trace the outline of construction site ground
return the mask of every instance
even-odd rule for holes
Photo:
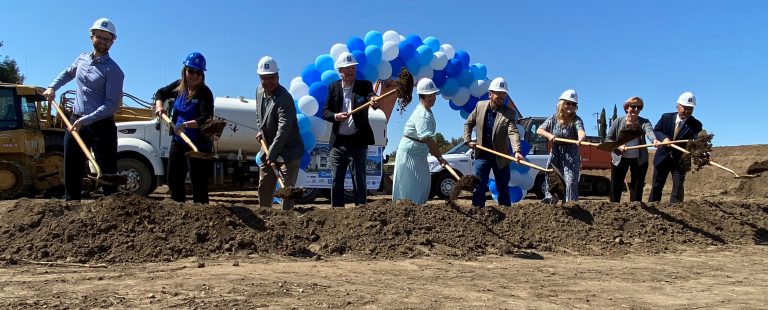
[[[584,197],[578,202],[555,206],[543,204],[531,197],[509,208],[500,208],[490,199],[487,208],[471,209],[468,192],[454,203],[434,199],[425,206],[391,202],[387,196],[372,196],[367,206],[331,210],[325,199],[287,211],[259,207],[255,191],[211,193],[211,205],[181,204],[170,201],[164,187],[148,198],[128,195],[101,196],[74,204],[55,199],[20,199],[0,202],[0,308],[5,309],[159,309],[446,309],[589,308],[765,308],[768,296],[768,176],[739,181],[720,169],[706,167],[687,176],[685,203],[608,203],[606,197]],[[714,148],[713,159],[742,173],[754,162],[768,160],[768,145]],[[670,197],[668,184],[663,199]]]

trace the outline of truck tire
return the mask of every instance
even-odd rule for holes
[[[456,181],[451,175],[448,171],[443,170],[433,175],[432,185],[431,186],[431,196],[435,196],[441,199],[448,199],[452,190],[456,185]]]
[[[599,177],[594,181],[593,188],[593,192],[595,196],[608,196],[610,193],[610,180],[607,178],[603,177]]]
[[[316,188],[308,188],[310,189],[305,189],[304,195],[301,197],[294,200],[297,203],[302,204],[306,204],[313,203],[317,197],[318,198],[322,193],[322,189]]]
[[[129,192],[138,195],[147,196],[154,192],[157,186],[156,180],[151,170],[146,164],[139,160],[128,157],[118,159],[118,174],[127,176],[128,181],[126,184],[119,187],[119,191]]]
[[[10,199],[26,192],[32,183],[32,179],[29,171],[19,163],[8,161],[0,161],[0,199]]]

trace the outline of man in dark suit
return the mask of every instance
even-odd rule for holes
[[[696,106],[696,97],[690,92],[684,92],[679,97],[677,101],[677,113],[664,113],[654,128],[656,137],[663,142],[667,142],[677,140],[687,140],[696,139],[699,133],[702,129],[702,123],[692,116],[693,111]],[[667,177],[671,171],[672,177],[672,190],[670,198],[671,203],[683,202],[684,196],[684,185],[686,170],[681,159],[683,153],[670,147],[665,146],[657,149],[654,160],[654,170],[652,190],[649,198],[649,202],[657,202],[661,200],[662,191]]]
[[[261,83],[257,90],[256,97],[257,126],[258,130],[257,139],[263,137],[267,144],[269,156],[262,159],[260,170],[259,186],[258,190],[259,202],[262,207],[271,207],[277,179],[273,169],[269,166],[274,165],[279,169],[283,169],[285,177],[284,182],[286,187],[292,187],[296,184],[301,158],[304,151],[304,146],[299,130],[293,98],[287,90],[279,84],[279,77],[277,63],[271,56],[265,56],[259,61],[257,70]],[[294,204],[293,200],[283,199],[282,204],[282,210],[291,210]]]
[[[353,181],[354,201],[355,205],[364,205],[367,201],[366,171],[367,147],[375,143],[374,136],[368,120],[368,112],[367,108],[353,114],[348,113],[371,100],[373,109],[378,108],[379,103],[374,93],[372,83],[365,80],[356,80],[356,60],[352,54],[347,52],[340,55],[336,63],[337,69],[341,79],[330,84],[328,94],[323,113],[323,118],[333,124],[330,138],[331,150],[332,181],[331,200],[332,207],[344,207],[344,183],[347,167],[351,163],[351,172]]]

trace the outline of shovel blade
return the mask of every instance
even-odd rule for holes
[[[123,185],[127,184],[127,178],[125,175],[113,174],[103,174],[100,176],[90,176],[88,177],[100,183],[106,185]]]
[[[287,188],[280,188],[275,191],[274,196],[278,198],[290,200],[293,200],[299,198],[303,196],[305,192],[303,188],[289,187],[285,187]]]

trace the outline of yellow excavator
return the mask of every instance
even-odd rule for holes
[[[22,196],[32,196],[41,194],[45,197],[59,197],[63,195],[64,166],[63,145],[65,126],[56,111],[41,94],[45,88],[27,85],[0,83],[0,199],[10,199]],[[115,122],[143,120],[150,120],[154,117],[148,103],[128,94],[123,95],[140,103],[143,107],[128,107],[122,105],[115,115]],[[71,113],[73,90],[61,94],[60,102],[65,114]],[[95,187],[85,187],[84,190],[91,190]]]

